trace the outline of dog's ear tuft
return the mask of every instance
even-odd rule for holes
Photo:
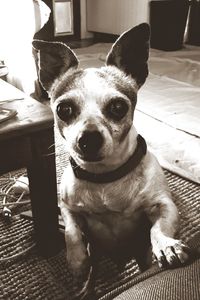
[[[127,31],[120,36],[114,44],[108,54],[106,62],[107,65],[113,65],[124,71],[127,75],[131,75],[136,81],[139,87],[144,83],[148,74],[148,67],[147,62],[149,55],[149,50],[150,28],[147,23],[143,23]]]
[[[38,62],[39,74],[39,79],[41,83],[45,90],[49,91],[55,79],[66,72],[69,68],[78,68],[78,60],[73,51],[63,43],[59,42],[50,42],[38,40],[34,40],[32,44],[37,56],[36,58]]]

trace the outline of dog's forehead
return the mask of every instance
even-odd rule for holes
[[[88,68],[87,70],[86,68],[82,78],[82,83],[84,87],[84,88],[91,89],[101,88],[103,87],[108,88],[112,86],[114,84],[111,82],[109,83],[107,79],[108,79],[109,76],[104,72],[100,69],[92,68]]]
[[[121,71],[115,67],[109,66],[99,68],[90,68],[82,70],[77,70],[69,74],[67,72],[59,83],[55,85],[53,95],[53,100],[72,90],[77,90],[82,91],[86,94],[107,94],[105,93],[112,90],[117,91],[123,94],[131,100],[135,101],[137,90],[137,86],[136,81],[129,76],[127,76]]]

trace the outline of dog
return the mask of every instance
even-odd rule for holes
[[[134,112],[137,100],[137,92],[144,83],[148,75],[148,65],[150,29],[148,24],[143,23],[122,34],[113,45],[107,56],[106,65],[100,68],[78,69],[78,60],[74,52],[64,44],[59,42],[49,42],[34,40],[33,47],[37,50],[39,61],[39,80],[51,98],[51,105],[57,127],[66,146],[66,151],[70,156],[70,161],[66,168],[62,177],[60,207],[65,227],[65,235],[68,265],[75,275],[80,274],[88,263],[89,257],[87,246],[83,238],[88,237],[98,248],[109,253],[116,253],[120,249],[128,249],[132,243],[131,254],[137,244],[132,241],[135,234],[140,242],[143,236],[143,216],[150,224],[149,238],[153,253],[158,261],[159,266],[177,266],[185,263],[189,257],[187,245],[174,237],[178,226],[178,211],[173,201],[162,170],[156,158],[148,150],[144,138],[138,134],[134,124]],[[136,254],[141,270],[146,268],[143,245],[139,243],[140,247]],[[84,236],[82,228],[86,228]]]

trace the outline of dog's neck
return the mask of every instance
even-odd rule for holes
[[[85,180],[96,183],[107,183],[112,182],[121,178],[125,176],[130,172],[134,170],[140,163],[146,153],[147,149],[146,143],[142,136],[138,135],[137,138],[137,143],[135,148],[132,154],[125,163],[121,163],[121,165],[111,171],[104,172],[100,173],[93,173],[86,170],[82,168],[76,163],[72,157],[70,158],[70,162],[75,175],[78,179]]]

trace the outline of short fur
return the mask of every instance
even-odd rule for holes
[[[137,99],[137,91],[144,82],[148,74],[149,28],[148,24],[142,24],[124,33],[116,42],[108,54],[106,66],[99,69],[91,68],[84,70],[77,70],[78,61],[74,53],[67,47],[60,43],[50,43],[39,41],[33,43],[38,52],[40,64],[40,78],[43,85],[48,91],[51,98],[51,104],[57,126],[63,138],[67,151],[80,167],[94,173],[102,173],[116,169],[128,160],[137,146],[137,132],[133,122],[134,118],[134,111]],[[83,221],[87,228],[87,235],[90,241],[108,253],[127,248],[133,243],[133,254],[134,250],[133,236],[143,237],[142,226],[141,217],[145,215],[152,225],[150,235],[152,250],[160,265],[175,265],[184,263],[188,259],[187,248],[181,241],[174,238],[178,223],[178,214],[176,206],[173,202],[162,170],[154,156],[148,151],[139,164],[133,171],[120,179],[110,183],[100,184],[77,179],[70,164],[66,168],[62,178],[60,207],[65,226],[65,235],[67,251],[67,261],[74,273],[81,273],[88,261],[88,253],[83,238],[81,223]],[[88,149],[92,142],[87,140],[81,149],[80,142],[89,133],[93,132],[100,134],[102,145],[93,153],[92,149]],[[111,114],[122,105],[127,110],[124,116],[118,121]],[[146,268],[144,256],[137,259],[142,269]],[[65,112],[70,114],[70,118],[65,116]],[[53,57],[49,61],[49,56]]]

